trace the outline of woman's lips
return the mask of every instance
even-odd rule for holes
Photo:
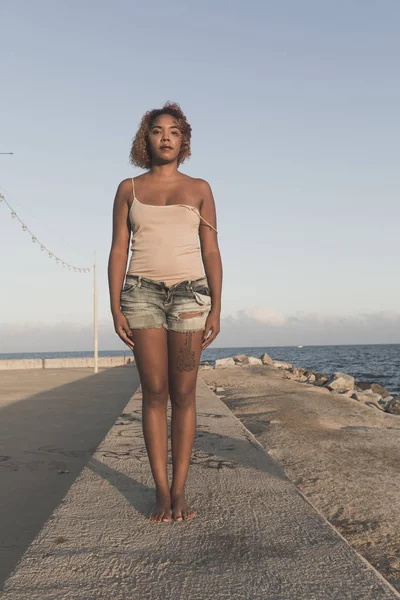
[[[172,150],[172,148],[170,147],[162,147],[159,149],[164,150]]]

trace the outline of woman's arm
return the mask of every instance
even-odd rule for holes
[[[109,257],[108,268],[108,276],[111,312],[114,320],[115,330],[122,340],[133,350],[133,342],[128,337],[131,333],[129,326],[125,318],[120,309],[120,300],[121,292],[125,276],[129,251],[129,245],[131,229],[128,212],[129,212],[129,179],[121,182],[118,187],[114,201],[113,212],[113,228],[112,243]]]
[[[222,263],[218,244],[217,233],[201,220],[199,234],[202,258],[207,279],[210,288],[211,296],[211,309],[206,322],[202,347],[202,351],[213,341],[220,331],[220,318],[222,286]],[[204,180],[199,180],[201,187],[202,201],[200,215],[217,230],[217,225],[215,203],[210,185]],[[211,335],[207,337],[211,330]]]

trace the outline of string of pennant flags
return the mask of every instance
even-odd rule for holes
[[[21,220],[16,212],[10,205],[5,198],[3,194],[0,193],[0,202],[4,202],[10,210],[12,218],[16,219],[20,222],[22,226],[22,230],[27,232],[31,237],[33,243],[37,243],[41,250],[48,253],[49,258],[54,258],[56,262],[71,271],[80,272],[90,272],[91,269],[86,267],[87,268],[78,267],[70,264],[66,262],[49,250],[31,231],[23,221]]]

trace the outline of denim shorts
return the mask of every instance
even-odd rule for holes
[[[184,280],[167,287],[164,281],[156,281],[146,277],[137,275],[127,275],[125,281],[120,298],[121,311],[126,318],[131,329],[164,328],[168,330],[179,332],[192,332],[204,330],[207,316],[211,309],[211,299],[210,290],[205,276],[194,280]],[[197,313],[199,316],[189,317],[179,317],[183,313]]]

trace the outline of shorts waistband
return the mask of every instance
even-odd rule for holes
[[[207,283],[207,277],[205,276],[191,280],[189,279],[180,281],[170,286],[166,286],[166,282],[154,280],[150,278],[143,276],[132,274],[127,274],[126,277],[126,282],[133,281],[138,281],[139,287],[140,287],[142,282],[146,282],[148,284],[160,289],[172,290],[177,288],[182,287],[190,288],[193,283],[203,282]]]

